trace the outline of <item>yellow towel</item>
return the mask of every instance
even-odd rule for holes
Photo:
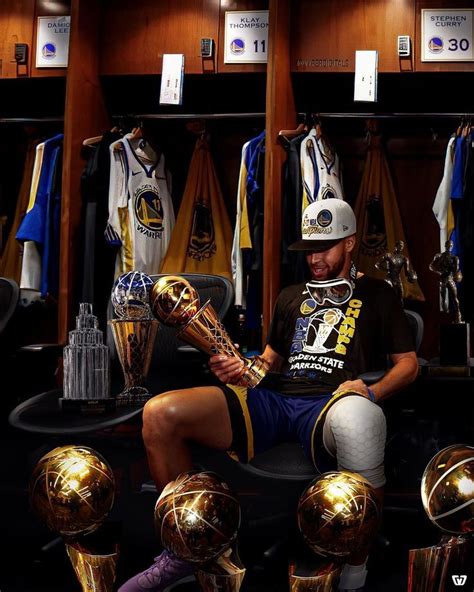
[[[357,243],[354,258],[358,270],[374,277],[385,278],[384,272],[375,269],[375,262],[387,251],[393,252],[396,241],[401,240],[405,243],[405,255],[410,259],[394,188],[386,158],[381,143],[381,137],[372,135],[362,180],[356,203],[355,212],[357,223]],[[408,299],[424,301],[425,299],[417,281],[409,284],[403,272],[401,276],[404,290],[404,297]]]
[[[161,273],[198,273],[220,275],[232,279],[231,266],[232,231],[207,140],[202,138],[197,141],[190,165],[182,201],[168,249],[161,268]]]

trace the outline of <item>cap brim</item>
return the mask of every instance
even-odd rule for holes
[[[295,251],[302,251],[321,252],[327,250],[331,248],[337,244],[344,239],[340,239],[326,240],[303,240],[303,239],[292,244],[288,248],[288,250]]]

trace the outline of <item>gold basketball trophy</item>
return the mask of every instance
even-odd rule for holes
[[[460,586],[474,578],[474,541],[473,537],[474,527],[474,447],[462,445],[452,445],[438,452],[428,464],[423,475],[421,487],[422,502],[429,519],[438,527],[446,532],[437,545],[409,551],[408,592],[442,592],[446,589],[451,589],[451,585]]]
[[[174,327],[181,327],[178,337],[209,355],[223,354],[229,356],[236,356],[242,360],[243,366],[239,384],[252,388],[258,385],[268,371],[269,367],[268,363],[259,356],[248,358],[243,357],[234,345],[218,317],[209,300],[201,308],[198,294],[188,281],[178,276],[166,276],[161,278],[153,285],[150,295],[150,303],[153,314],[166,325]]]
[[[228,485],[216,473],[191,471],[180,475],[166,486],[156,503],[155,510],[155,524],[160,534],[163,546],[180,558],[196,565],[196,576],[202,592],[239,592],[246,571],[239,558],[236,550],[232,548],[236,540],[241,518],[240,504]]]
[[[41,458],[34,470],[30,483],[30,505],[38,516],[49,528],[62,535],[65,542],[67,551],[83,592],[112,592],[118,556],[118,546],[114,544],[107,544],[107,551],[95,549],[96,534],[104,521],[114,502],[115,485],[113,472],[106,460],[91,448],[76,446],[64,446],[53,450]]]
[[[124,390],[116,398],[117,404],[122,405],[142,404],[152,396],[144,384],[149,370],[153,349],[159,323],[151,317],[148,301],[149,297],[149,290],[153,284],[152,278],[141,272],[133,271],[122,275],[116,280],[112,293],[112,302],[116,315],[120,318],[109,321],[125,380]]]
[[[342,471],[323,473],[311,482],[300,497],[297,512],[299,529],[309,548],[317,554],[320,559],[315,557],[312,564],[304,565],[300,562],[292,561],[289,567],[289,578],[290,592],[332,592],[338,582],[343,561],[361,546],[368,546],[378,528],[379,512],[375,493],[369,482],[358,474]],[[321,562],[321,556],[327,559]]]

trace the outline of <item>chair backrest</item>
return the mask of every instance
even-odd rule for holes
[[[417,312],[409,310],[405,310],[405,313],[414,337],[415,343],[415,351],[418,352],[423,338],[424,328],[424,323],[422,318]]]
[[[190,273],[190,274],[183,273],[179,275],[191,283],[191,284],[198,292],[201,304],[203,304],[210,299],[212,305],[220,319],[224,317],[230,306],[233,300],[233,285],[231,281],[222,276]],[[164,365],[172,365],[178,361],[178,347],[184,344],[176,338],[179,329],[168,327],[160,323],[159,330],[156,339],[150,369],[157,368],[163,369]],[[115,347],[112,334],[109,328],[107,338],[112,358],[116,357]],[[150,276],[153,281],[157,281],[159,278],[170,274],[157,274]],[[109,302],[108,313],[109,318],[113,318],[113,309]]]
[[[1,277],[0,280],[0,334],[4,331],[17,306],[19,298],[19,288],[16,282],[10,279]]]

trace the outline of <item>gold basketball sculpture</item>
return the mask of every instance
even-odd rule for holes
[[[150,295],[150,305],[154,315],[160,319],[164,324],[175,327],[181,327],[190,321],[200,308],[200,302],[199,297],[196,291],[187,280],[178,276],[166,276],[161,278],[153,285]]]
[[[256,387],[269,370],[269,364],[261,357],[257,355],[250,358],[243,357],[235,346],[212,306],[209,300],[201,306],[199,297],[196,291],[187,280],[178,276],[163,276],[153,286],[150,293],[150,304],[153,314],[162,322],[167,325],[180,328],[177,337],[196,347],[210,356],[219,354],[239,358],[243,364],[238,380],[239,384],[252,388]]]
[[[37,515],[48,527],[66,537],[74,537],[92,532],[102,524],[113,505],[115,486],[113,472],[105,459],[91,448],[76,446],[65,446],[56,448],[41,458],[34,469],[30,484],[30,504]]]
[[[378,508],[374,490],[368,481],[357,474],[343,471],[325,473],[313,480],[300,497],[297,513],[299,529],[310,548],[317,553],[325,556],[344,557],[349,555],[360,546],[371,540],[378,528]]]
[[[155,524],[161,536],[162,545],[180,558],[197,563],[203,563],[218,557],[228,549],[236,539],[241,517],[239,503],[227,484],[214,473],[191,471],[180,475],[166,486],[156,503],[155,510]]]
[[[459,444],[447,447],[436,454],[427,465],[422,478],[421,490],[423,506],[430,520],[440,528],[445,531],[458,534],[474,531],[474,447]]]

